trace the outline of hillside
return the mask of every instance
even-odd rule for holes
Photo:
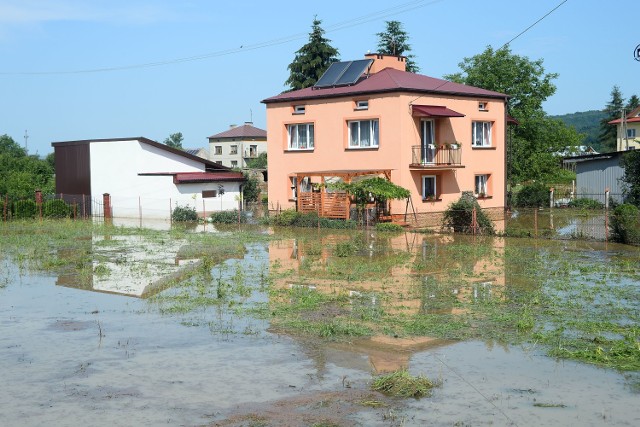
[[[606,117],[605,111],[597,110],[592,110],[588,111],[554,116],[549,116],[552,118],[561,120],[568,126],[573,126],[580,134],[586,134],[582,144],[584,145],[591,146],[597,151],[602,151],[598,140],[598,136],[600,132],[600,121]]]

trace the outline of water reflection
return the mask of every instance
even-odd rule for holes
[[[58,256],[69,263],[71,267],[57,277],[56,285],[100,292],[111,293],[140,298],[148,298],[166,289],[174,283],[189,276],[201,263],[206,252],[202,247],[189,243],[186,239],[159,237],[151,233],[132,235],[93,235],[73,249],[58,249]]]
[[[461,314],[464,310],[459,302],[486,302],[493,299],[504,298],[506,279],[504,256],[505,240],[498,238],[484,238],[480,240],[461,236],[406,233],[391,235],[369,231],[346,233],[332,233],[314,232],[294,238],[271,241],[269,248],[269,257],[272,268],[273,286],[277,289],[303,288],[328,295],[343,295],[349,300],[347,309],[352,316],[375,319],[378,315],[395,316],[407,316],[431,314]],[[387,372],[406,367],[413,353],[431,348],[447,345],[449,341],[423,336],[403,336],[376,333],[369,339],[351,340],[347,343],[325,343],[318,347],[306,343],[310,353],[323,360],[342,351],[348,351],[366,355],[371,369],[377,372]],[[336,308],[334,313],[328,313],[328,320],[343,313]]]

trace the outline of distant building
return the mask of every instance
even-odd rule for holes
[[[624,174],[624,170],[622,166],[622,159],[626,152],[624,151],[617,152],[605,153],[590,155],[576,156],[564,159],[564,163],[571,163],[575,165],[576,177],[576,197],[596,200],[604,204],[606,200],[605,195],[607,188],[613,201],[623,203],[623,192],[624,184],[622,181]]]
[[[182,150],[189,154],[206,159],[209,159],[209,153],[207,149],[208,148],[199,147],[201,148],[185,148]]]
[[[616,125],[617,131],[616,147],[617,151],[623,151],[631,149],[640,149],[640,106],[639,106],[627,114],[625,120],[619,119],[610,121],[609,124]]]
[[[120,138],[54,142],[56,193],[66,196],[79,195],[92,196],[94,200],[101,200],[104,193],[110,194],[113,216],[119,218],[149,218],[168,219],[175,205],[194,207],[201,216],[214,211],[237,209],[242,186],[245,180],[242,174],[207,160],[143,137]],[[101,212],[92,212],[97,216]]]
[[[267,131],[253,126],[253,122],[246,122],[241,126],[231,125],[229,130],[208,137],[209,143],[209,160],[221,165],[232,168],[243,168],[247,167],[247,160],[256,158],[262,153],[267,153]]]

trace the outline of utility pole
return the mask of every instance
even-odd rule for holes
[[[629,144],[628,140],[627,127],[626,112],[624,108],[622,110],[622,127],[623,133],[621,137],[625,138],[625,150],[628,151],[629,149]],[[621,144],[622,146],[622,142],[621,140]]]
[[[29,136],[28,135],[27,130],[25,130],[24,141],[25,139],[25,153],[29,154],[28,153],[28,140]]]

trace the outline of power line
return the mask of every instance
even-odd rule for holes
[[[299,33],[250,45],[242,45],[239,47],[216,51],[193,56],[172,59],[146,63],[76,70],[50,71],[36,71],[0,72],[0,75],[57,75],[80,74],[107,72],[156,67],[186,62],[195,61],[239,53],[245,51],[255,50],[279,45],[287,43],[307,37],[309,33]],[[333,32],[357,26],[383,18],[403,13],[444,1],[445,0],[415,0],[410,2],[405,3],[345,21],[325,27],[325,33]]]
[[[507,46],[512,42],[525,33],[552,13],[569,0],[564,0],[559,4],[535,22],[528,27],[502,46],[499,50]],[[431,89],[434,91],[439,89],[443,86],[450,82],[445,80],[444,82],[436,87],[437,88]],[[411,101],[411,103],[420,98],[421,96]]]
[[[510,40],[506,43],[499,49],[501,49],[508,45],[519,37],[525,33],[540,22],[568,1],[569,0],[564,0],[559,4],[539,19],[524,30]]]

